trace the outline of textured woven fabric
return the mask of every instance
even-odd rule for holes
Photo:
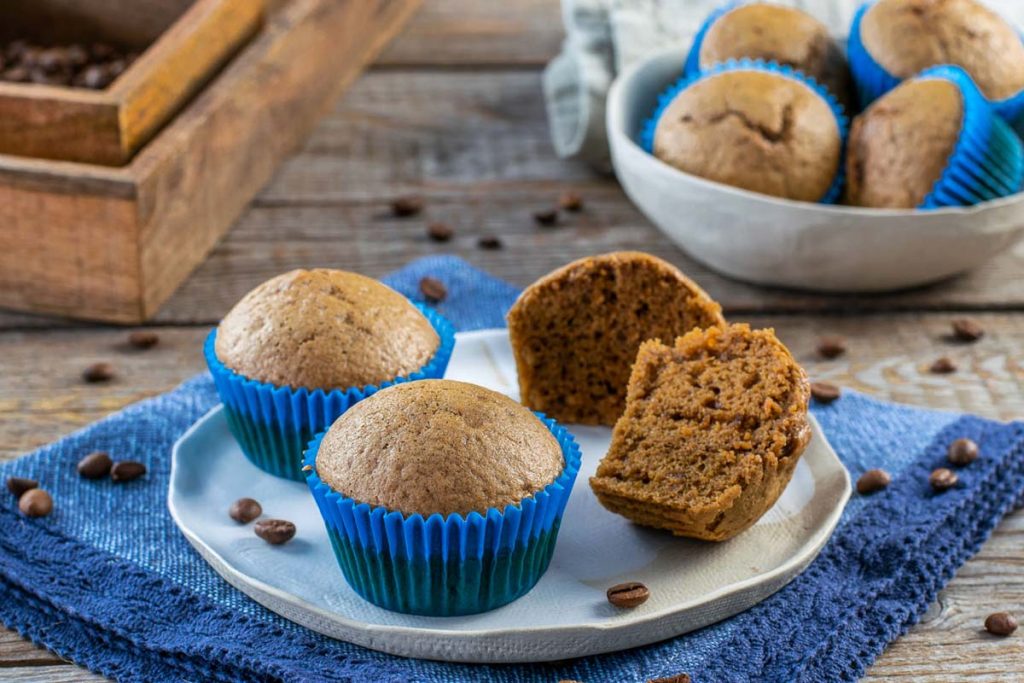
[[[1,468],[0,474],[36,477],[53,493],[57,508],[48,518],[28,519],[18,514],[13,497],[4,493],[0,507],[0,620],[29,638],[93,670],[123,681],[558,681],[636,681],[688,671],[700,682],[852,680],[861,674],[886,645],[915,621],[958,566],[974,553],[1000,519],[1024,495],[1024,426],[888,404],[850,393],[830,406],[814,408],[822,427],[854,478],[869,467],[884,466],[894,474],[893,484],[884,492],[850,501],[838,530],[812,565],[785,588],[747,612],[693,634],[635,650],[567,662],[521,666],[473,666],[397,658],[320,636],[274,615],[229,586],[193,551],[171,521],[165,503],[171,443],[192,423],[217,403],[211,379],[203,374],[165,395],[144,401]],[[517,291],[450,256],[419,260],[386,280],[413,298],[421,275],[430,274],[447,283],[451,295],[439,309],[462,330],[499,326]],[[73,466],[84,453],[98,449],[141,460],[150,467],[147,478],[125,484],[79,479]],[[947,442],[963,435],[979,441],[984,457],[961,472],[961,486],[937,496],[927,486],[927,473],[944,461]]]

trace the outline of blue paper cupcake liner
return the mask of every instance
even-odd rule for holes
[[[1024,145],[1007,123],[998,116],[966,71],[959,67],[944,65],[925,70],[916,78],[938,78],[952,83],[958,87],[962,95],[963,111],[960,136],[942,174],[919,208],[930,209],[948,206],[968,206],[1010,195],[1020,191],[1024,180]]]
[[[554,481],[532,496],[501,510],[492,507],[481,513],[422,516],[418,513],[407,517],[400,512],[355,501],[331,489],[316,475],[315,464],[323,433],[310,442],[305,459],[307,482],[320,511],[338,562],[347,583],[365,600],[391,611],[432,616],[452,616],[478,613],[502,606],[526,594],[546,571],[553,553],[562,516],[580,466],[581,453],[572,435],[556,422],[537,414],[560,444],[566,466]]]
[[[229,427],[247,458],[264,472],[293,481],[303,481],[302,458],[306,446],[313,437],[326,429],[351,406],[387,386],[413,380],[442,378],[446,369],[455,343],[455,329],[444,317],[425,305],[413,303],[428,320],[440,338],[439,347],[429,362],[417,371],[376,385],[330,390],[286,387],[258,381],[242,376],[226,366],[217,357],[215,351],[216,328],[209,334],[204,345],[204,355],[223,405]]]
[[[685,61],[683,69],[683,78],[691,78],[701,73],[700,60],[700,53],[704,39],[713,24],[720,18],[730,11],[744,4],[744,0],[732,0],[725,2],[709,14],[699,29]]]
[[[861,106],[865,108],[875,100],[901,83],[903,80],[893,75],[877,62],[863,43],[861,35],[862,20],[875,2],[866,2],[860,6],[855,14],[848,41],[848,60]],[[999,116],[1008,122],[1018,130],[1024,131],[1024,90],[1013,96],[999,101],[987,100]]]
[[[719,63],[693,76],[685,76],[659,94],[657,103],[651,115],[646,119],[641,128],[639,141],[642,148],[653,155],[654,139],[658,124],[663,113],[679,93],[698,82],[727,72],[740,71],[759,71],[778,74],[804,84],[825,100],[835,117],[843,150],[835,177],[825,194],[818,202],[824,204],[832,204],[839,200],[845,178],[845,142],[847,138],[849,123],[843,108],[834,95],[812,78],[788,66],[761,60],[740,59]]]

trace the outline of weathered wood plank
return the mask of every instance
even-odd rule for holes
[[[7,668],[0,668],[0,681],[8,681],[20,683],[96,683],[109,680],[82,668],[65,664],[59,665],[28,666]]]

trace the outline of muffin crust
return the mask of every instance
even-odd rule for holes
[[[245,377],[282,386],[329,389],[366,386],[414,372],[427,363],[439,347],[440,339],[428,320],[400,294],[371,278],[340,270],[317,269],[291,271],[271,279],[252,290],[224,317],[217,330],[215,349],[218,360]]]
[[[504,508],[536,493],[556,479],[565,467],[561,447],[549,429],[532,413],[504,395],[476,385],[449,380],[423,380],[394,385],[354,405],[335,422],[325,436],[316,457],[316,474],[331,488],[355,500],[410,514],[484,513],[489,507]]]

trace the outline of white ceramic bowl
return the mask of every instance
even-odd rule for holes
[[[697,259],[725,275],[754,283],[824,291],[866,292],[892,290],[925,284],[969,270],[1010,247],[1024,235],[1024,193],[973,207],[932,210],[880,210],[806,203],[780,199],[713,182],[679,171],[645,152],[637,143],[640,127],[655,105],[657,94],[679,77],[686,53],[683,49],[654,55],[622,73],[613,84],[607,102],[607,127],[614,170],[628,195],[644,214],[672,240]]]

